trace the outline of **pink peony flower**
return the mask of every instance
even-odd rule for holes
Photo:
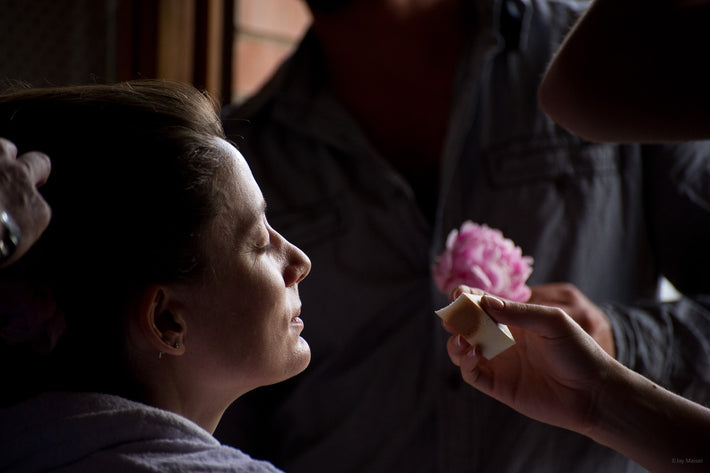
[[[510,300],[525,302],[529,299],[531,292],[526,282],[532,271],[532,257],[522,255],[522,250],[509,239],[505,238],[500,230],[490,228],[486,225],[479,225],[471,221],[465,221],[459,230],[453,229],[447,237],[446,248],[438,258],[432,270],[435,283],[441,292],[448,296],[460,285],[467,285]]]

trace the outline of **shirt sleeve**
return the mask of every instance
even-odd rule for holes
[[[702,296],[695,300],[685,297],[677,301],[662,303],[650,303],[635,307],[606,306],[602,307],[611,320],[615,338],[618,361],[663,386],[681,395],[702,403],[710,402],[710,340],[706,337],[710,330],[710,297]]]
[[[710,402],[710,342],[706,339],[710,331],[710,225],[710,141],[677,145],[647,146],[643,149],[645,212],[649,236],[659,271],[684,295],[680,300],[666,303],[641,302],[634,307],[606,306],[605,310],[612,322],[619,361],[671,390],[700,402]]]

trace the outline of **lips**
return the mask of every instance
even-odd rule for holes
[[[294,324],[296,324],[303,325],[303,321],[300,316],[301,314],[301,312],[300,307],[299,309],[296,313],[291,319],[291,323]]]

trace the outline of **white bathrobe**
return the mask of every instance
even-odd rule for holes
[[[276,473],[280,471],[269,463],[255,460],[238,450],[221,444],[209,433],[193,422],[179,415],[114,396],[92,393],[47,393],[12,407],[0,409],[0,471],[7,473],[52,472],[73,473],[192,472],[213,472]]]

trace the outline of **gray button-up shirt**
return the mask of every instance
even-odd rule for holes
[[[462,383],[445,350],[446,335],[432,311],[447,302],[433,287],[429,268],[443,247],[446,234],[467,219],[499,228],[536,260],[530,284],[569,280],[605,310],[613,324],[618,360],[676,391],[702,398],[710,381],[710,318],[700,295],[710,287],[710,184],[709,144],[657,147],[617,146],[587,143],[559,128],[538,109],[535,93],[547,61],[585,4],[573,1],[519,0],[505,9],[498,2],[478,1],[479,10],[457,80],[456,97],[441,161],[438,207],[433,226],[423,216],[409,184],[377,153],[353,120],[326,88],[323,60],[315,37],[310,34],[264,89],[243,106],[224,110],[225,129],[246,156],[269,204],[269,218],[274,227],[309,254],[314,268],[300,286],[306,337],[313,351],[312,365],[301,375],[280,385],[259,390],[239,400],[223,419],[217,436],[292,473],[470,472],[596,472],[643,471],[629,460],[581,436],[529,420]],[[659,276],[666,275],[683,293],[696,295],[668,305],[655,302]],[[497,27],[505,14],[505,31]]]

